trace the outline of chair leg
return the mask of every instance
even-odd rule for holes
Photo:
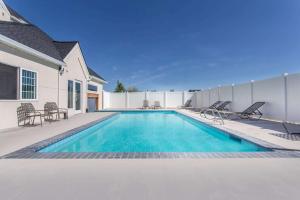
[[[35,120],[35,116],[34,115],[32,125],[34,125]]]

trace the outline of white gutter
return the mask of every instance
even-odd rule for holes
[[[1,34],[0,35],[0,42],[6,45],[16,49],[20,50],[29,54],[37,57],[44,60],[60,66],[66,66],[66,64],[65,63],[61,61],[51,57],[34,49],[20,43],[5,36]]]
[[[90,77],[91,80],[94,79],[99,82],[105,84],[109,83],[108,82],[101,79],[97,77],[90,75],[91,79]]]

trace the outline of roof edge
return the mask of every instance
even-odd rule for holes
[[[1,42],[13,48],[15,48],[22,51],[34,56],[38,57],[39,58],[57,65],[61,66],[65,66],[66,64],[63,62],[59,60],[45,54],[32,48],[18,42],[5,36],[1,34],[0,35],[0,42]]]

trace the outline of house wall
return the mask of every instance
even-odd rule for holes
[[[0,1],[0,21],[10,21],[10,14],[5,5],[3,1],[1,0]]]
[[[75,111],[75,91],[73,96],[73,104],[74,108],[69,109],[69,117],[77,113],[85,113],[87,106],[87,85],[89,77],[85,62],[78,44],[74,47],[64,60],[66,66],[63,74],[59,74],[59,66],[50,63],[39,59],[30,55],[25,54],[25,53],[1,44],[0,45],[0,62],[12,66],[19,67],[37,72],[37,100],[0,100],[0,109],[1,113],[0,118],[0,130],[3,129],[12,128],[17,126],[17,115],[16,111],[22,102],[31,102],[37,110],[43,110],[45,102],[56,102],[60,108],[68,108],[68,80],[77,81],[81,83],[81,111]],[[102,108],[102,98],[103,85],[93,81],[89,81],[98,87],[98,105],[101,110]],[[73,89],[75,90],[75,84]]]
[[[87,89],[87,93],[90,94],[98,95],[97,96],[98,99],[97,106],[99,110],[103,109],[103,84],[97,82],[92,80],[88,81],[87,84],[89,84],[97,86],[97,91],[91,91]]]
[[[80,112],[83,113],[87,112],[86,111],[87,105],[87,85],[88,81],[87,80],[89,77],[83,57],[80,49],[78,44],[77,43],[74,47],[66,57],[63,61],[67,64],[66,65],[64,72],[60,77],[60,91],[59,106],[63,108],[67,108],[68,106],[68,80],[71,80],[75,82],[76,81],[81,83],[81,110],[76,112],[75,107],[75,85],[73,86],[74,88],[73,101],[73,108],[68,108],[69,112],[70,117],[71,116]]]
[[[0,100],[0,109],[1,113],[0,118],[0,129],[12,128],[17,126],[17,116],[16,109],[20,106],[22,102],[30,102],[34,105],[36,109],[43,109],[44,103],[47,101],[53,101],[57,102],[58,98],[58,66],[49,67],[49,63],[44,63],[41,61],[31,61],[30,57],[20,52],[11,49],[5,46],[1,45],[0,48],[0,62],[9,65],[23,68],[37,72],[37,79],[38,83],[37,94],[37,100]]]

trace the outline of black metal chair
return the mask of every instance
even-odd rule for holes
[[[237,116],[242,119],[250,119],[256,116],[255,120],[256,119],[260,120],[263,115],[263,114],[259,109],[266,103],[264,102],[256,102],[249,107],[243,111],[241,112],[237,112],[221,111],[221,113],[225,115],[226,118],[229,118],[231,116]]]

